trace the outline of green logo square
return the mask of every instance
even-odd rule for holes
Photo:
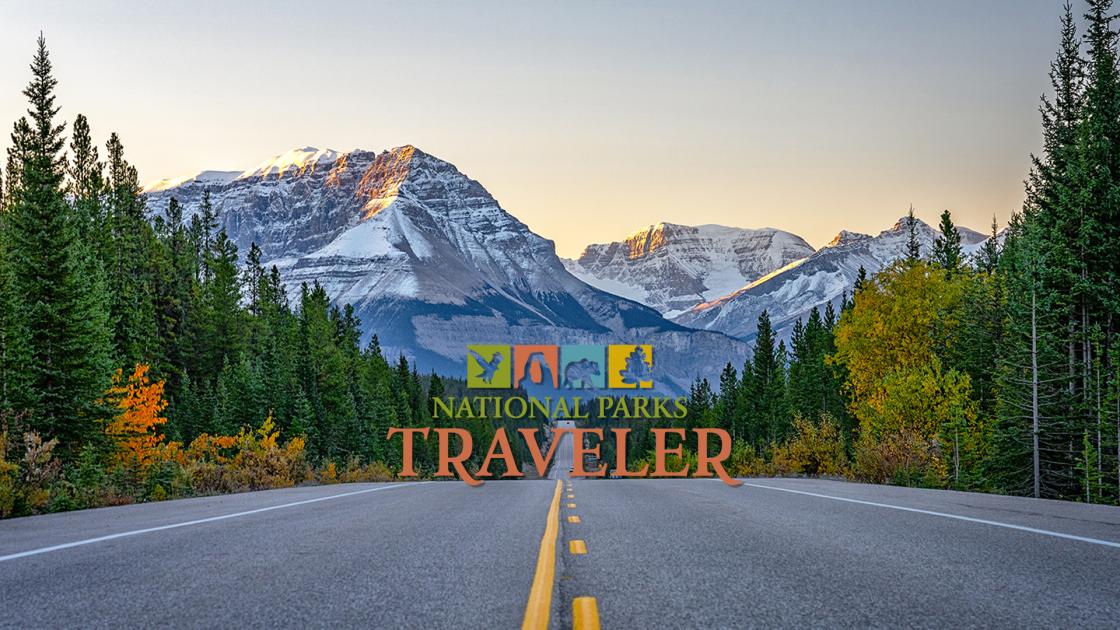
[[[507,345],[467,345],[467,388],[511,388],[511,346]]]

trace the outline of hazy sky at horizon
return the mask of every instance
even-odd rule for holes
[[[59,80],[58,103],[66,120],[85,113],[100,143],[116,130],[144,182],[208,169],[241,170],[296,146],[379,150],[409,143],[457,165],[535,231],[556,241],[561,255],[575,256],[586,243],[618,238],[656,221],[782,227],[820,246],[841,229],[875,233],[891,225],[913,202],[918,216],[933,224],[942,208],[951,208],[960,224],[985,231],[994,213],[1002,224],[1021,203],[1030,153],[1041,145],[1037,108],[1057,39],[1059,0],[798,2],[413,3],[245,3],[15,2],[0,0],[0,125],[21,116],[35,36],[44,31]]]

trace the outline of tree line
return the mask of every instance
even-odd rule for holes
[[[275,458],[296,457],[306,469],[283,478],[293,484],[318,471],[355,470],[377,463],[382,477],[399,464],[400,451],[385,439],[389,426],[430,426],[430,400],[464,385],[451,379],[422,374],[403,356],[385,357],[375,337],[361,345],[360,323],[349,305],[332,305],[321,285],[303,285],[290,301],[276,267],[265,268],[255,243],[243,256],[220,223],[206,193],[199,212],[187,219],[174,198],[156,219],[149,219],[136,168],[127,161],[121,138],[111,133],[102,153],[84,116],[77,114],[68,130],[55,99],[56,81],[46,43],[40,35],[27,88],[28,113],[14,124],[0,187],[0,515],[166,496],[173,486],[185,493],[255,486],[250,470],[243,485],[175,478],[202,460],[231,468],[241,449],[273,448]],[[416,466],[423,471],[435,468],[435,446],[418,451]],[[487,443],[493,426],[471,423],[480,443]],[[285,440],[299,448],[295,454],[283,450]]]
[[[870,278],[861,275],[851,299],[846,298],[838,318],[828,308],[796,323],[790,347],[774,343],[768,315],[760,317],[753,359],[739,370],[727,365],[716,394],[705,380],[697,380],[690,397],[695,419],[724,425],[737,437],[748,460],[779,462],[786,472],[812,472],[823,457],[833,472],[866,479],[1116,504],[1120,496],[1120,351],[1120,293],[1120,79],[1111,0],[1087,0],[1083,37],[1069,2],[1061,17],[1059,49],[1049,71],[1053,92],[1041,99],[1043,151],[1032,159],[1024,203],[999,239],[993,220],[992,237],[967,261],[949,211],[943,212],[938,240],[930,252],[921,252],[911,211],[907,257]],[[791,447],[806,457],[789,459]]]

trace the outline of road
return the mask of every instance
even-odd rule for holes
[[[550,468],[547,479],[562,479],[566,480],[571,477],[570,473],[572,469],[574,452],[573,450],[574,442],[571,434],[565,433],[560,438],[556,445],[556,451],[554,457],[555,464]],[[556,424],[557,429],[572,429],[576,427],[574,421],[567,420],[559,420]]]
[[[550,507],[559,497],[559,526],[548,612],[553,628],[571,628],[574,599],[593,596],[602,628],[868,627],[1116,627],[1120,605],[1120,509],[1028,499],[799,479],[754,479],[735,489],[714,480],[588,480],[492,481],[474,489],[458,482],[331,485],[118,507],[0,521],[0,627],[236,627],[517,628],[525,615]],[[572,554],[572,541],[582,541],[587,553]]]

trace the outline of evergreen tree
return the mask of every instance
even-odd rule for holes
[[[198,378],[212,378],[221,372],[227,361],[236,360],[244,346],[244,329],[243,312],[240,306],[241,289],[237,264],[237,248],[222,228],[210,242],[210,249],[206,254],[204,262],[205,279],[198,287],[198,308],[193,323],[195,328],[192,343],[196,358],[193,364]]]
[[[1055,497],[1075,495],[1072,470],[1077,454],[1074,441],[1081,435],[1080,373],[1084,346],[1078,341],[1086,327],[1082,231],[1085,225],[1084,193],[1091,187],[1081,180],[1090,173],[1083,118],[1086,109],[1085,68],[1071,6],[1067,3],[1062,17],[1059,50],[1049,72],[1054,96],[1042,98],[1043,155],[1033,157],[1023,211],[1012,218],[998,265],[1005,282],[1007,324],[999,354],[997,419],[993,432],[993,456],[987,464],[989,479],[1004,491]],[[1095,30],[1096,49],[1109,48],[1109,36],[1101,32],[1103,7],[1099,6]],[[1048,453],[1044,464],[1041,452]]]
[[[946,209],[942,213],[939,227],[941,234],[935,241],[933,252],[933,261],[951,274],[959,269],[963,262],[960,233],[953,223],[950,211]]]
[[[783,436],[789,421],[784,412],[785,385],[784,364],[784,344],[776,345],[774,332],[772,328],[768,312],[764,310],[758,319],[752,366],[751,416],[749,420],[747,437],[750,442],[760,447]]]
[[[123,146],[115,132],[107,142],[108,160],[108,172],[107,217],[109,246],[105,261],[111,293],[111,317],[115,324],[114,338],[119,364],[126,366],[138,363],[152,363],[157,360],[156,337],[156,322],[152,260],[153,232],[145,218],[144,205],[136,169],[125,160]]]
[[[98,400],[110,381],[109,356],[111,345],[105,307],[104,285],[95,259],[83,242],[80,224],[64,195],[63,124],[56,124],[55,81],[45,41],[40,35],[32,67],[33,78],[24,93],[30,102],[29,117],[17,121],[12,138],[11,163],[18,174],[18,184],[13,187],[10,177],[8,207],[4,217],[4,238],[13,291],[23,298],[16,313],[24,339],[17,345],[21,356],[13,357],[6,372],[23,376],[21,385],[9,389],[23,407],[31,410],[32,427],[48,437],[58,437],[67,453],[73,454],[97,432]]]
[[[84,233],[95,236],[94,242],[99,244],[104,242],[104,220],[101,200],[105,191],[104,166],[99,160],[98,149],[91,137],[87,119],[79,113],[73,124],[70,151],[71,156],[68,171],[69,180],[67,190],[73,201],[77,218]]]
[[[862,264],[858,267],[857,277],[853,286],[853,298],[855,293],[857,293],[867,284],[867,272]]]
[[[985,240],[978,254],[976,263],[979,270],[988,274],[994,274],[999,265],[1000,247],[998,240],[998,224],[994,215],[991,226],[991,233],[989,238]]]
[[[920,243],[918,236],[917,220],[914,214],[913,206],[911,205],[906,219],[907,237],[907,256],[906,260],[910,263],[918,262],[921,258]]]
[[[742,413],[740,404],[741,394],[739,387],[739,377],[736,370],[729,361],[725,366],[720,375],[719,390],[715,405],[714,413],[720,427],[728,431],[735,439],[741,436],[735,435],[736,427],[740,424],[737,420]]]

